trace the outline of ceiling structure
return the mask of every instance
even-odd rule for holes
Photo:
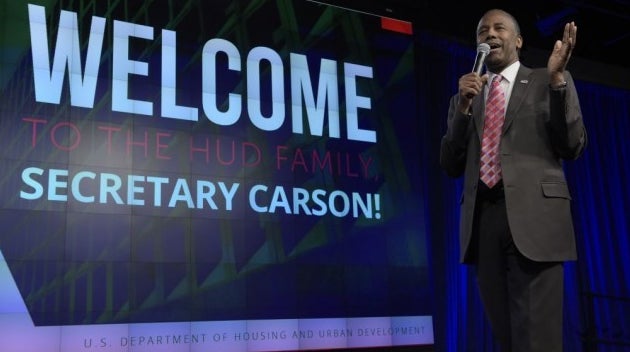
[[[491,8],[501,8],[511,13],[519,22],[524,40],[524,53],[530,48],[550,51],[555,40],[561,38],[563,25],[568,21],[575,21],[578,27],[578,37],[574,56],[579,58],[625,69],[630,68],[629,60],[624,54],[630,46],[630,0],[584,0],[578,1],[556,0],[510,1],[453,1],[409,0],[320,0],[336,5],[412,21],[415,29],[433,31],[474,45],[476,25],[483,13]]]

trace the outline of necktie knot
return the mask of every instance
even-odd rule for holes
[[[503,78],[502,75],[495,75],[492,80],[491,83],[488,96],[488,99],[489,101],[491,96],[494,91],[496,95],[496,89],[501,89],[501,82]]]

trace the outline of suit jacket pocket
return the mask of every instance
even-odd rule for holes
[[[542,191],[544,196],[548,198],[565,198],[571,200],[570,192],[566,183],[560,182],[542,182],[541,185]]]

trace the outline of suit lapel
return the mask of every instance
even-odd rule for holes
[[[508,130],[512,123],[514,118],[526,95],[528,87],[531,86],[533,78],[531,75],[532,69],[521,65],[517,73],[510,97],[506,112],[504,125],[503,128],[503,135]]]
[[[480,94],[480,95],[476,97],[473,101],[472,106],[472,111],[477,133],[478,135],[479,141],[481,144],[485,115],[485,99],[484,94]]]

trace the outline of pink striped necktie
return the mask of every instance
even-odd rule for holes
[[[491,84],[486,103],[485,118],[482,140],[480,167],[480,179],[490,188],[494,187],[501,179],[501,169],[499,151],[500,140],[505,116],[505,95],[501,85],[502,75],[495,75]]]

